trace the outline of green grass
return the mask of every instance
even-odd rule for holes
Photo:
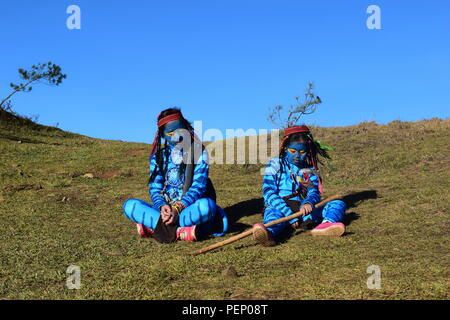
[[[210,174],[216,188],[219,205],[227,209],[235,223],[230,234],[223,238],[211,238],[203,242],[166,245],[138,237],[134,224],[124,217],[121,208],[123,201],[132,197],[149,200],[147,188],[149,145],[96,139],[61,131],[55,128],[19,124],[11,120],[0,122],[0,299],[309,299],[449,299],[449,227],[450,158],[449,153],[450,120],[432,119],[418,122],[393,122],[387,125],[364,123],[352,127],[314,128],[316,138],[334,147],[333,160],[322,170],[325,181],[325,195],[352,191],[375,190],[379,197],[359,202],[357,206],[349,209],[347,234],[341,238],[325,239],[311,237],[308,230],[298,230],[277,247],[265,248],[254,244],[250,237],[204,255],[190,256],[190,252],[229,237],[262,220],[257,206],[245,205],[245,201],[261,198],[259,165],[213,165]],[[66,289],[67,267],[74,264],[81,267],[81,290]],[[370,264],[381,267],[381,290],[367,289],[367,268]],[[230,265],[236,269],[238,278],[226,278],[221,272]],[[93,173],[94,179],[82,177],[86,173]]]

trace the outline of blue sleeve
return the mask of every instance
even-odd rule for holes
[[[164,205],[168,204],[165,200],[162,194],[162,192],[164,185],[164,179],[162,176],[158,166],[156,162],[156,158],[154,154],[150,160],[150,175],[152,174],[156,167],[157,173],[157,174],[154,181],[150,182],[149,189],[150,196],[154,207],[158,208],[159,209]]]
[[[286,216],[293,214],[292,210],[290,208],[283,199],[279,195],[277,179],[279,179],[280,172],[279,167],[280,169],[279,159],[272,159],[268,164],[266,168],[265,173],[263,180],[263,184],[262,188],[264,200],[265,203],[278,210]]]
[[[208,153],[206,147],[199,160],[195,166],[193,178],[192,183],[190,187],[186,193],[180,201],[187,207],[189,206],[199,199],[205,194],[209,171],[208,157]]]
[[[314,208],[316,204],[320,202],[321,198],[320,193],[318,188],[319,184],[319,178],[311,171],[312,172],[308,173],[309,178],[309,182],[308,191],[306,196],[301,203],[301,205],[308,203]]]

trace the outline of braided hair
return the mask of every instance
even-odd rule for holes
[[[313,167],[316,174],[319,180],[319,189],[322,193],[322,179],[319,172],[318,164],[324,164],[319,157],[320,156],[324,158],[331,159],[328,153],[327,149],[332,149],[328,147],[321,145],[319,141],[315,141],[312,134],[310,133],[308,128],[308,132],[297,132],[287,136],[285,136],[281,143],[280,148],[279,157],[284,165],[286,163],[286,155],[287,147],[290,143],[295,142],[299,142],[307,144],[309,148],[307,157],[306,162],[308,167]],[[284,166],[283,164],[280,169],[282,174]]]
[[[280,148],[279,156],[284,162],[288,145],[293,142],[299,142],[307,144],[309,148],[308,156],[306,160],[308,166],[310,167],[312,166],[318,169],[316,166],[317,163],[323,164],[319,157],[320,156],[329,159],[331,159],[326,149],[321,146],[319,142],[315,141],[311,133],[305,133],[295,133],[289,136],[282,141]]]
[[[162,176],[165,177],[168,167],[168,162],[170,155],[170,149],[161,143],[164,135],[164,131],[165,125],[158,129],[157,136],[155,140],[156,146],[155,150],[156,164],[157,164],[154,169],[151,173],[148,182],[149,184],[154,181],[158,173],[158,169],[160,171]],[[159,115],[157,121],[169,115],[177,113],[181,113],[181,109],[175,107],[163,110]],[[192,137],[194,134],[194,130],[192,126],[188,120],[187,121],[182,115],[179,121],[180,121],[183,127],[190,132]],[[186,164],[183,160],[179,169],[179,177],[182,177],[185,173],[186,168]]]

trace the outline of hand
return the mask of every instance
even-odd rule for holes
[[[291,224],[291,226],[295,229],[297,229],[299,226],[299,222],[297,221]]]
[[[311,204],[307,203],[305,204],[301,207],[300,211],[303,216],[310,214],[312,211],[313,210]]]
[[[167,225],[174,224],[177,222],[179,214],[178,214],[177,210],[173,209],[171,211],[169,220],[166,223]]]
[[[166,223],[171,217],[171,211],[172,211],[170,206],[168,205],[163,205],[160,209],[161,214],[161,218],[164,223]]]

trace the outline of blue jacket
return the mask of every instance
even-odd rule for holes
[[[264,204],[269,208],[273,208],[280,211],[286,216],[294,213],[282,198],[282,197],[290,195],[300,188],[302,190],[301,195],[290,198],[290,200],[295,200],[301,202],[301,205],[307,203],[311,204],[313,208],[320,200],[320,193],[318,188],[319,184],[319,178],[314,172],[314,168],[300,168],[278,158],[272,158],[269,162],[266,168],[263,180],[263,190]],[[296,219],[290,223],[297,221]]]
[[[156,167],[158,171],[154,181],[151,182],[149,186],[149,191],[154,208],[160,209],[163,205],[178,201],[180,201],[187,207],[203,197],[206,190],[207,181],[209,172],[208,155],[206,147],[195,166],[192,183],[190,187],[184,196],[182,196],[185,179],[185,176],[179,177],[179,169],[182,159],[182,153],[173,147],[169,146],[167,147],[171,149],[171,156],[169,156],[167,171],[164,177],[163,177],[160,169],[157,164],[155,154],[150,157],[150,175]]]

